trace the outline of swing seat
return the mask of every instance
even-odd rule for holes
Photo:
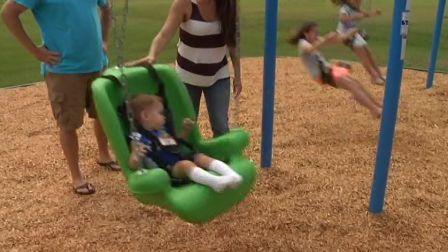
[[[197,126],[195,127],[189,137],[188,141],[197,151],[225,162],[244,178],[242,183],[237,189],[228,189],[221,193],[217,193],[207,186],[191,183],[180,186],[172,186],[170,177],[166,171],[160,168],[145,170],[131,170],[128,165],[130,150],[127,139],[129,132],[129,122],[119,115],[118,108],[125,102],[125,91],[123,87],[115,82],[110,78],[100,78],[93,81],[92,90],[98,116],[103,126],[112,148],[127,180],[129,189],[136,199],[144,204],[155,205],[168,210],[187,222],[196,223],[204,223],[210,221],[219,215],[227,211],[246,197],[254,183],[256,178],[256,169],[254,164],[242,154],[249,142],[249,134],[241,129],[233,130],[228,134],[209,140],[203,139]],[[168,108],[172,115],[174,130],[181,133],[183,118],[196,118],[193,107],[186,88],[173,69],[166,65],[154,65],[156,76],[151,75],[145,67],[124,68],[124,72],[127,78],[129,95],[142,93],[160,95],[162,92]],[[110,68],[103,75],[112,76],[119,79],[121,74],[117,68]]]

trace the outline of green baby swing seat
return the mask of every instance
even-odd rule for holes
[[[216,193],[210,188],[199,184],[191,183],[180,186],[173,186],[167,172],[159,168],[155,169],[134,171],[129,168],[128,164],[130,149],[126,138],[129,134],[129,125],[128,120],[119,115],[118,108],[124,104],[126,97],[126,89],[114,80],[120,80],[121,72],[116,68],[110,68],[103,74],[110,78],[99,78],[95,80],[92,86],[93,95],[98,115],[118,161],[127,180],[129,189],[136,199],[145,204],[155,205],[168,210],[187,222],[196,223],[205,223],[225,212],[244,199],[251,189],[256,179],[256,169],[253,163],[244,156],[243,152],[249,141],[249,134],[241,129],[233,130],[228,134],[209,140],[204,140],[196,126],[189,137],[189,142],[197,151],[225,162],[244,178],[242,183],[237,189],[228,189],[221,193]],[[125,68],[124,73],[127,78],[127,88],[130,95],[142,93],[162,95],[171,114],[175,132],[180,133],[182,126],[183,118],[195,118],[194,110],[186,88],[173,69],[166,65],[155,65],[152,72],[143,67]]]

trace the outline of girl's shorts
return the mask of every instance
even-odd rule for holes
[[[346,40],[345,39],[344,44],[353,49],[354,48],[359,48],[367,46],[367,43],[365,39],[358,33],[351,39]]]
[[[321,77],[318,79],[316,80],[321,84],[327,84],[333,87],[338,87],[334,84],[337,82],[341,79],[345,77],[350,76],[350,72],[349,69],[342,67],[334,65],[333,65],[329,74],[328,75],[328,76]]]

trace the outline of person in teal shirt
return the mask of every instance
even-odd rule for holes
[[[92,82],[107,65],[107,42],[111,18],[111,12],[108,0],[8,0],[2,8],[2,18],[11,33],[31,55],[41,62],[41,71],[47,85],[49,98],[53,113],[60,131],[60,143],[71,173],[74,192],[80,194],[91,194],[96,191],[93,185],[82,176],[79,165],[78,140],[77,129],[82,127],[85,109],[94,121],[94,129],[97,140],[99,151],[97,163],[112,170],[120,169],[112,159],[108,149],[108,141],[96,116],[90,87]],[[41,30],[42,38],[42,45],[38,46],[33,42],[25,31],[19,16],[28,9],[31,10]]]

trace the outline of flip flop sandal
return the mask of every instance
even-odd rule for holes
[[[121,169],[117,162],[116,161],[102,162],[98,162],[97,160],[97,164],[106,169],[106,170],[115,171],[120,171]]]
[[[89,184],[88,182],[84,184],[73,188],[73,190],[75,194],[84,195],[90,195],[95,193],[96,191],[95,187],[90,183]]]

